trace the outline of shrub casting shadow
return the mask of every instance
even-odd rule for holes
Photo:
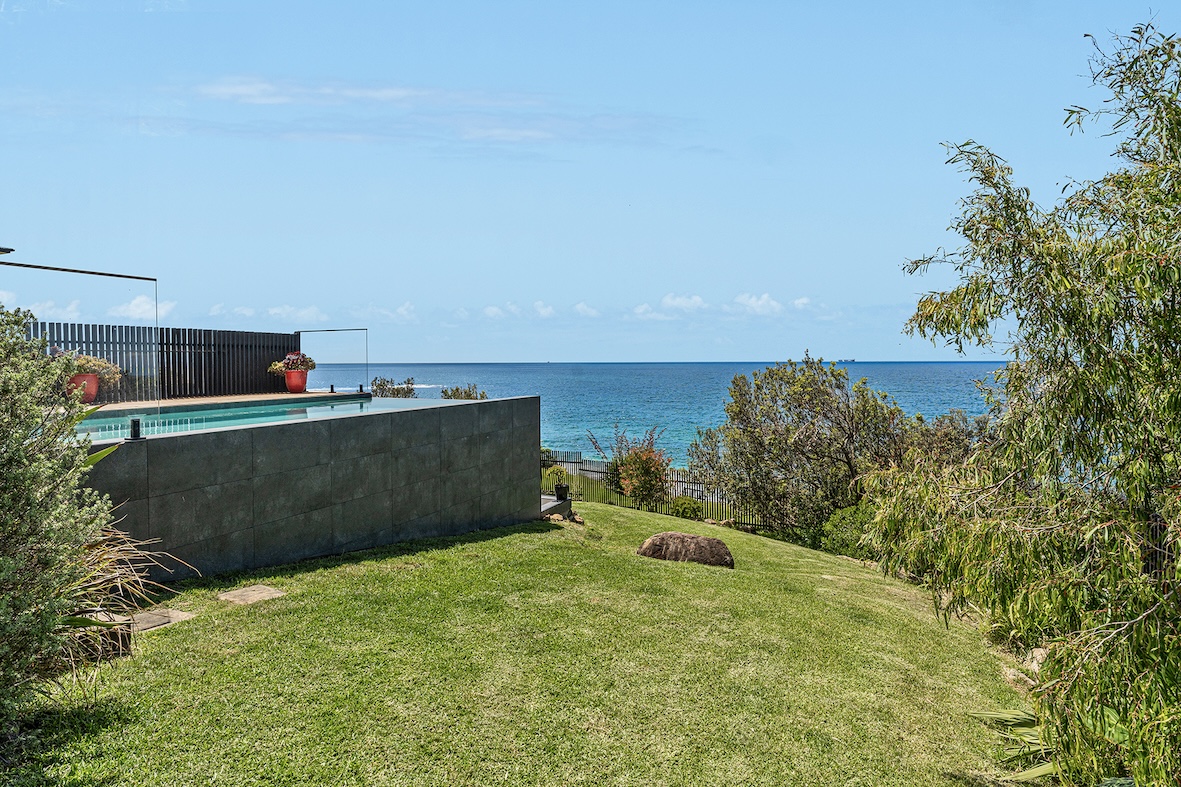
[[[13,787],[49,787],[60,783],[59,779],[49,774],[62,762],[52,752],[70,748],[72,744],[113,727],[122,727],[134,720],[134,715],[127,704],[120,700],[105,698],[71,706],[54,703],[39,708],[22,719],[18,739],[0,742],[0,747],[5,750],[0,756],[0,773],[4,784]],[[72,783],[92,787],[110,784],[110,778],[80,780],[75,776]]]

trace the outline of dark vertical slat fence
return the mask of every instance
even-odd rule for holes
[[[602,460],[584,458],[581,452],[557,451],[549,450],[543,453],[541,468],[542,493],[554,495],[554,476],[545,472],[550,467],[559,465],[566,470],[566,482],[574,499],[639,508],[631,498],[610,489],[607,482],[608,464]],[[757,514],[728,499],[722,491],[695,478],[687,468],[668,468],[666,475],[668,493],[666,501],[656,506],[655,511],[665,514],[675,514],[673,500],[677,497],[690,497],[699,502],[702,509],[701,518],[748,528],[757,528],[761,523]]]
[[[106,359],[119,366],[124,375],[118,386],[100,386],[98,402],[114,402],[241,394],[275,393],[285,391],[283,378],[266,372],[269,364],[300,348],[300,334],[250,332],[197,329],[34,322],[29,325],[28,336],[34,339],[44,338],[49,346]]]

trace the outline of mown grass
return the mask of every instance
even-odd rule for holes
[[[93,697],[65,694],[44,707],[45,739],[35,762],[14,775],[19,782],[79,785],[385,785],[500,784],[957,785],[986,783],[982,773],[995,773],[996,737],[966,713],[1021,705],[978,633],[966,626],[940,624],[921,591],[844,559],[729,530],[616,507],[583,503],[586,525],[539,523],[186,584],[167,604],[197,617],[139,637],[137,654],[101,671]],[[646,536],[669,528],[720,536],[735,554],[736,570],[648,560],[633,553]],[[219,602],[217,592],[260,582],[282,589],[287,596],[246,607]]]

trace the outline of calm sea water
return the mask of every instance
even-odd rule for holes
[[[474,383],[491,397],[541,395],[542,443],[553,449],[592,452],[586,431],[590,430],[605,444],[610,442],[615,422],[636,438],[653,425],[665,430],[658,444],[671,453],[677,466],[686,463],[686,450],[700,428],[716,426],[725,421],[724,407],[733,377],[770,366],[766,362],[726,362],[720,363],[562,363],[512,364],[370,364],[321,364],[309,374],[309,387],[326,389],[333,383],[337,390],[352,390],[378,376],[399,380],[414,377],[419,398],[439,398],[441,388]],[[935,416],[957,407],[972,415],[985,411],[974,381],[988,377],[1001,361],[916,363],[862,362],[844,364],[852,381],[865,377],[873,388],[891,393],[906,412]]]
[[[687,448],[700,429],[724,423],[731,379],[771,365],[759,362],[727,363],[591,364],[371,364],[366,371],[365,364],[321,364],[308,375],[308,388],[325,389],[332,383],[340,390],[355,390],[363,381],[367,391],[372,377],[415,378],[419,398],[437,398],[443,386],[475,384],[492,397],[541,395],[541,440],[548,448],[592,452],[586,430],[592,430],[602,443],[610,443],[615,422],[631,436],[639,437],[651,426],[665,430],[657,444],[671,452],[674,464],[685,464]],[[986,409],[975,384],[1001,365],[991,362],[922,363],[844,363],[852,381],[864,377],[874,389],[888,391],[909,414],[939,415],[955,407],[977,416]]]

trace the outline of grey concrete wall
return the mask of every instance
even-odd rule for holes
[[[160,539],[155,547],[187,562],[206,575],[282,564],[313,557],[359,550],[415,538],[449,535],[534,520],[540,517],[540,397],[524,397],[470,402],[287,423],[161,436],[126,442],[91,469],[87,485],[112,497],[120,527],[139,540]],[[174,574],[160,572],[153,578],[172,581],[193,573],[173,563]],[[111,443],[94,443],[95,451]]]

